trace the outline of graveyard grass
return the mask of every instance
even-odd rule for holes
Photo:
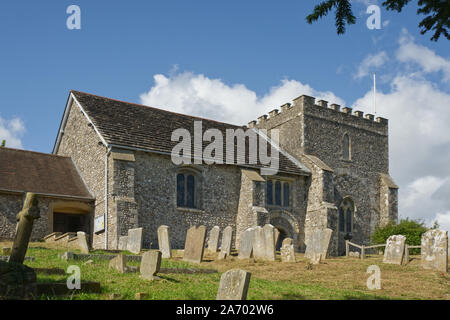
[[[174,249],[173,259],[162,259],[161,268],[215,269],[219,272],[210,274],[205,273],[187,274],[178,273],[158,274],[161,280],[151,281],[141,280],[138,273],[121,274],[113,270],[108,270],[108,261],[94,259],[93,264],[86,264],[82,261],[75,260],[63,261],[57,256],[65,251],[52,248],[43,243],[31,243],[26,255],[35,257],[35,261],[25,261],[25,264],[38,270],[37,274],[38,282],[60,282],[65,283],[68,275],[41,273],[38,268],[67,270],[69,265],[78,265],[81,270],[81,281],[100,281],[102,294],[79,293],[68,296],[40,296],[39,299],[97,299],[108,300],[113,292],[121,299],[134,299],[136,292],[148,293],[148,299],[177,300],[215,300],[222,273],[233,268],[241,268],[252,273],[247,297],[249,300],[328,299],[346,300],[351,299],[450,299],[450,275],[440,272],[422,269],[420,265],[420,256],[412,256],[412,261],[406,266],[382,264],[382,255],[369,255],[366,260],[342,257],[327,259],[319,265],[313,265],[311,270],[307,269],[308,261],[302,254],[296,254],[297,263],[281,263],[279,253],[276,262],[258,262],[238,260],[235,252],[225,260],[217,260],[217,255],[205,254],[202,264],[189,263],[182,261],[182,254]],[[367,267],[374,264],[380,266],[382,290],[371,291],[367,289],[366,282],[370,274],[366,273]],[[128,265],[139,267],[139,263],[128,261]],[[106,252],[97,250],[95,254],[106,254]],[[7,246],[11,243],[0,243],[0,246]]]

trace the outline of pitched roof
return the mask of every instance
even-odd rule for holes
[[[33,192],[39,194],[84,199],[94,199],[88,190],[81,178],[71,159],[72,158],[29,151],[0,147],[0,191],[19,192]]]
[[[98,132],[108,145],[119,146],[140,149],[146,151],[170,154],[178,142],[171,141],[171,137],[174,130],[181,128],[187,129],[193,138],[195,121],[202,121],[203,132],[208,129],[217,129],[222,131],[224,147],[224,161],[226,156],[225,139],[227,129],[245,128],[234,125],[208,119],[176,113],[152,107],[120,101],[77,91],[70,92],[92,122]],[[309,174],[309,169],[298,162],[291,160],[285,152],[280,152],[279,157],[279,171],[295,174]],[[248,164],[248,147],[246,147],[245,163]],[[211,142],[203,142],[203,150],[207,145]],[[268,167],[259,163],[254,167]],[[267,154],[270,156],[270,149]]]

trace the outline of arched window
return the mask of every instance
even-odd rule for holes
[[[289,183],[285,182],[284,184],[283,182],[283,206],[285,207],[289,207],[290,205],[290,190]]]
[[[196,201],[196,178],[194,174],[190,173],[179,173],[177,176],[177,207],[197,208]]]
[[[339,208],[339,231],[342,232],[351,233],[353,230],[353,223],[354,213],[355,209],[353,201],[349,198],[345,198],[342,202]]]
[[[281,206],[281,183],[280,181],[276,181],[275,186],[275,204]]]
[[[273,205],[273,184],[271,180],[268,180],[266,185],[267,185],[266,195],[266,199],[267,205]]]
[[[345,134],[343,138],[343,142],[342,146],[343,150],[343,159],[346,160],[350,160],[351,158],[351,156],[350,151],[351,153],[350,144],[350,139],[348,135],[349,134]]]

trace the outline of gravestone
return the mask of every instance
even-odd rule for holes
[[[275,249],[275,230],[274,226],[270,224],[266,224],[263,228],[264,232],[265,242],[265,260],[274,261],[275,261],[276,254]]]
[[[114,258],[110,260],[109,264],[108,269],[113,269],[121,273],[126,273],[127,269],[126,262],[126,256],[122,254],[119,254]]]
[[[322,257],[323,256],[322,253],[312,253],[310,259],[311,263],[315,265],[320,264]]]
[[[231,251],[232,242],[233,230],[231,226],[227,226],[224,230],[222,238],[221,250],[218,257],[219,260],[224,259],[230,255]]]
[[[281,256],[281,261],[284,262],[296,262],[294,247],[292,238],[285,238],[282,243],[282,246],[280,250]]]
[[[218,226],[214,226],[211,230],[209,236],[208,242],[207,244],[207,248],[210,253],[216,253],[218,250],[219,237],[220,233],[220,229]]]
[[[199,263],[202,261],[204,250],[206,235],[206,227],[202,225],[203,226],[196,227],[194,226],[188,229],[186,237],[184,253],[183,260],[190,262]]]
[[[255,230],[254,228],[248,228],[242,235],[239,249],[238,258],[239,259],[249,259],[252,257],[253,249],[254,234]]]
[[[321,260],[327,258],[331,237],[333,231],[328,228],[323,229],[315,229],[310,232],[306,240],[306,244],[305,257],[309,259],[313,259],[313,255],[317,253],[321,255]]]
[[[386,244],[384,256],[383,263],[392,264],[396,264],[401,265],[402,263],[405,249],[405,245],[406,237],[402,235],[392,235],[387,239]]]
[[[169,227],[164,225],[163,225],[158,228],[157,233],[158,231],[158,238],[159,250],[161,251],[162,257],[163,258],[171,258],[172,256],[170,240],[169,233]]]
[[[244,270],[236,269],[232,269],[222,274],[216,300],[246,300],[250,279],[251,273]]]
[[[127,250],[127,241],[128,237],[126,236],[120,236],[119,238],[119,242],[118,249],[121,250]]]
[[[426,232],[422,235],[421,244],[421,264],[424,269],[429,269],[436,270],[444,272],[448,272],[448,232],[443,230],[434,229]]]
[[[143,237],[142,236],[143,232],[143,228],[137,228],[135,229],[129,229],[128,231],[127,244],[127,250],[135,254],[139,254],[141,252],[142,248]]]
[[[85,232],[80,231],[78,232],[77,233],[77,238],[79,246],[81,253],[85,254],[89,254],[89,248],[88,243]]]
[[[253,255],[255,259],[259,259],[264,260],[265,258],[265,237],[263,228],[260,226],[258,226],[254,228],[253,247]]]
[[[276,227],[274,230],[274,243],[276,248],[276,244],[277,245],[280,234],[280,232]]]
[[[17,224],[16,231],[9,261],[10,262],[22,264],[24,260],[32,231],[34,220],[40,218],[40,211],[38,206],[39,204],[37,197],[34,193],[27,193],[22,210],[18,213],[17,218]]]
[[[141,263],[140,268],[140,273],[142,278],[148,280],[150,280],[161,279],[155,275],[160,271],[162,253],[160,251],[154,250],[150,250],[152,251],[148,251],[143,254]]]

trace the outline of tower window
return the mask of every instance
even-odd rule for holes
[[[343,151],[343,159],[346,160],[350,160],[351,158],[351,148],[350,139],[348,135],[349,134],[345,134],[343,138],[343,147],[342,145]]]

